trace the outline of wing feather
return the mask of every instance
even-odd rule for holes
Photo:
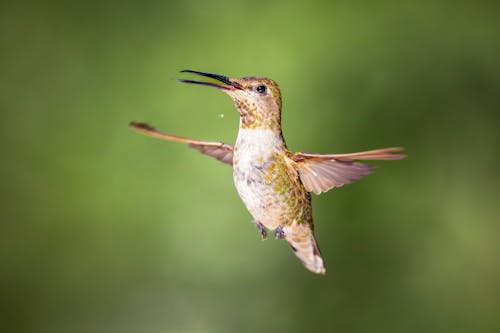
[[[150,136],[166,140],[188,143],[189,147],[193,148],[208,156],[212,157],[226,164],[232,165],[233,157],[233,146],[222,142],[214,142],[195,140],[179,136],[177,136],[161,132],[157,130],[153,127],[145,123],[131,122],[129,125],[138,131]]]
[[[395,160],[404,158],[405,155],[395,153],[400,152],[403,148],[387,148],[349,154],[322,154],[300,153],[288,153],[288,157],[299,173],[302,183],[308,191],[317,194],[328,191],[333,188],[349,184],[371,173],[373,169],[373,166],[357,162],[355,160]]]

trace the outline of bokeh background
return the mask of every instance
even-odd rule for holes
[[[474,332],[498,332],[500,328],[499,192],[500,26],[497,1],[180,1],[7,1],[0,4],[0,328],[1,332]],[[213,89],[184,85],[172,80],[184,68],[237,76],[267,75],[280,83],[284,97],[283,129],[290,150],[341,153],[391,146],[404,146],[410,158],[396,162],[380,162],[376,174],[354,184],[313,198],[317,237],[329,271],[325,277],[306,272],[282,240],[262,242],[232,184],[231,169],[180,144],[159,141],[133,132],[127,125],[130,120],[145,121],[172,133],[201,139],[234,142],[239,119],[229,98]]]

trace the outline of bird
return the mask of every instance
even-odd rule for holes
[[[253,77],[234,78],[221,75],[191,70],[182,70],[181,72],[209,78],[212,82],[181,79],[176,79],[182,83],[212,87],[226,93],[232,100],[239,114],[239,128],[235,144],[196,140],[159,131],[146,123],[132,121],[130,124],[135,130],[156,138],[185,143],[204,154],[232,166],[234,184],[240,197],[253,218],[254,223],[263,240],[267,238],[267,230],[273,232],[275,238],[286,240],[297,257],[309,271],[319,274],[326,274],[326,267],[314,235],[311,199],[311,193],[317,195],[356,181],[372,172],[374,166],[358,162],[362,160],[401,160],[407,156],[399,153],[404,149],[398,147],[388,148],[345,154],[319,154],[289,151],[282,134],[281,119],[282,101],[280,88],[276,82],[266,77]]]

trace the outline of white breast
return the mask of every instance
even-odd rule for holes
[[[244,164],[248,164],[253,160],[257,159],[263,156],[267,156],[278,150],[283,149],[284,143],[280,133],[267,129],[240,129],[238,135],[236,143],[236,150],[235,154],[240,163]]]
[[[265,129],[240,129],[235,147],[233,162],[233,176],[236,188],[243,202],[256,221],[263,223],[268,228],[273,229],[278,225],[280,212],[279,207],[274,207],[271,203],[271,198],[276,195],[273,190],[272,186],[265,184],[265,174],[271,158],[276,158],[276,152],[281,152],[284,148],[284,143],[280,133]]]

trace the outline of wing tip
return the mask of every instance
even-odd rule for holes
[[[130,121],[132,122],[129,122],[129,126],[135,129],[140,131],[147,130],[154,130],[154,127],[146,123],[134,121]]]
[[[404,149],[403,147],[394,147],[390,148],[383,149],[384,153],[386,153],[381,155],[386,158],[383,159],[392,160],[400,160],[405,158],[408,156],[405,154],[396,154],[405,150]]]

